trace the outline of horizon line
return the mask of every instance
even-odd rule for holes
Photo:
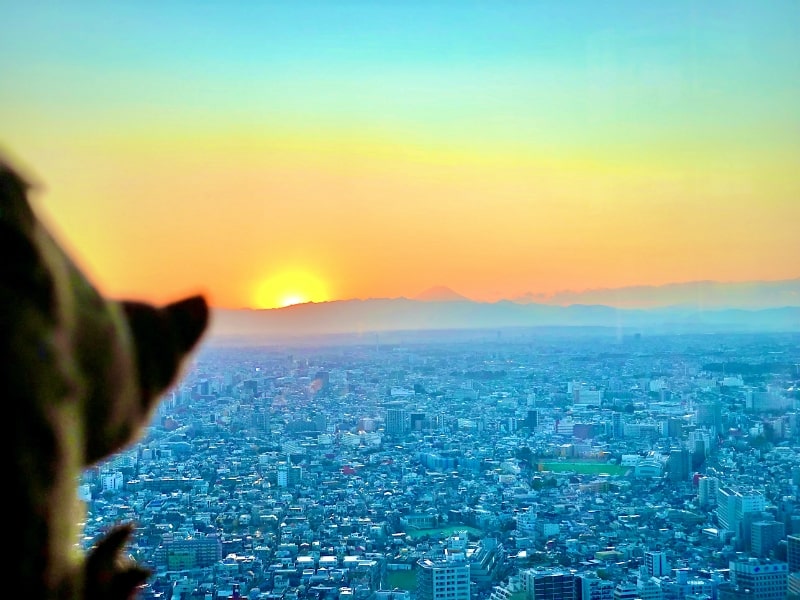
[[[659,289],[674,286],[688,286],[701,284],[722,285],[758,285],[800,282],[800,275],[794,277],[778,279],[738,280],[713,280],[709,279],[680,281],[676,281],[660,284],[635,284],[616,287],[585,288],[580,290],[564,289],[553,292],[535,292],[529,291],[517,296],[492,300],[476,300],[455,290],[451,287],[443,284],[431,286],[412,296],[403,295],[397,296],[379,296],[336,298],[325,300],[300,302],[278,307],[228,306],[212,304],[210,308],[218,310],[248,310],[253,311],[289,309],[293,307],[341,302],[384,300],[405,300],[430,303],[453,302],[469,302],[479,304],[495,304],[507,302],[523,305],[528,304],[538,304],[554,306],[563,306],[580,305],[581,303],[567,305],[563,304],[548,304],[546,300],[567,294],[577,295],[620,290],[645,289]],[[419,297],[432,290],[438,289],[451,293],[464,299],[424,299]],[[661,306],[685,306],[687,302]],[[616,307],[612,308],[623,308],[634,309],[643,307]],[[538,301],[524,300],[528,298],[542,299]],[[594,303],[598,306],[612,306]]]

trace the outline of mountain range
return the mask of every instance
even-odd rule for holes
[[[547,302],[533,302],[529,297],[522,301],[476,302],[440,285],[413,298],[350,300],[300,304],[277,309],[216,309],[213,315],[210,336],[214,339],[242,339],[276,341],[312,336],[353,335],[360,336],[382,332],[415,331],[496,330],[526,328],[612,328],[617,331],[640,332],[644,331],[690,333],[732,331],[777,331],[800,332],[800,279],[781,282],[724,283],[704,282],[655,287],[625,288],[555,295]],[[568,299],[615,299],[618,305],[596,303],[572,303],[565,306],[552,301],[556,296],[560,303]],[[695,302],[669,303],[671,299],[686,298],[695,293]],[[726,305],[725,288],[731,292]]]
[[[677,306],[691,306],[699,308],[734,308],[755,309],[774,308],[788,306],[800,306],[800,278],[784,280],[770,281],[729,282],[701,281],[667,284],[659,286],[632,286],[609,289],[593,289],[581,291],[561,291],[551,294],[537,294],[529,293],[513,299],[514,302],[525,303],[532,302],[565,306],[576,304],[598,304],[623,308],[647,308]]]

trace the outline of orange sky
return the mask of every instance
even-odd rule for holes
[[[520,14],[428,14],[425,28],[397,18],[401,5],[354,16],[335,9],[293,36],[256,35],[256,24],[281,23],[286,31],[310,18],[285,7],[250,17],[201,9],[186,22],[178,12],[160,15],[161,30],[138,27],[153,17],[129,6],[76,14],[17,7],[15,34],[0,41],[4,84],[0,92],[1,145],[41,182],[35,205],[104,292],[162,302],[200,290],[218,307],[276,306],[289,302],[353,298],[412,296],[434,285],[445,285],[475,300],[494,300],[538,292],[712,279],[722,281],[767,280],[798,277],[800,199],[800,74],[790,56],[800,55],[800,43],[785,23],[798,15],[796,3],[751,15],[746,7],[714,15],[677,7],[667,23],[654,7],[637,14],[592,14],[562,27],[558,3],[537,8],[507,5]],[[78,35],[68,25],[77,18],[103,21]],[[540,26],[549,31],[547,39],[532,35]]]

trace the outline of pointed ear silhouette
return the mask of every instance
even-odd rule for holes
[[[191,350],[199,340],[206,328],[209,320],[209,308],[204,297],[197,295],[166,305],[163,309],[168,315],[168,320],[173,324],[179,349],[184,352]]]
[[[192,296],[161,307],[156,307],[150,304],[136,301],[123,301],[122,303],[133,337],[138,364],[140,385],[143,392],[143,400],[146,404],[175,381],[179,374],[180,365],[185,356],[198,343],[209,321],[209,309],[203,296]]]

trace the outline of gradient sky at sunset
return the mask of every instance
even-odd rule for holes
[[[0,2],[4,21],[0,44],[0,146],[41,183],[36,205],[104,292],[159,301],[201,290],[218,306],[271,306],[305,300],[413,296],[434,285],[446,285],[473,299],[494,300],[535,293],[710,279],[724,281],[786,279],[800,275],[800,2],[565,2],[560,0],[533,2],[223,2]]]

